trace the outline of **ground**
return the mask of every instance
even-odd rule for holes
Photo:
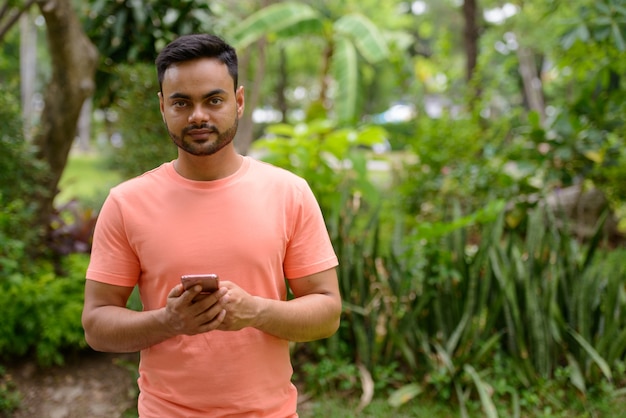
[[[90,352],[83,352],[78,356],[68,358],[63,366],[44,368],[38,367],[33,359],[6,366],[7,376],[16,386],[21,396],[21,407],[9,417],[14,418],[110,418],[123,417],[127,410],[129,417],[136,416],[137,387],[136,383],[138,354],[117,354]],[[299,412],[304,418],[311,407],[308,396],[301,392],[299,398]],[[0,410],[0,417],[4,416]]]
[[[25,361],[7,367],[7,372],[21,394],[21,407],[10,417],[15,418],[86,418],[102,418],[123,417],[124,411],[135,408],[137,392],[135,380],[136,354],[114,354],[89,352],[66,360],[66,365],[40,369],[34,361]]]

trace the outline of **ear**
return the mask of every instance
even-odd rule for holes
[[[236,94],[237,114],[240,119],[243,115],[245,107],[245,99],[244,88],[245,87],[241,86],[236,90]]]
[[[157,93],[159,100],[159,102],[160,112],[162,116],[164,123],[166,123],[164,113],[164,101],[163,96],[161,92],[159,92]]]

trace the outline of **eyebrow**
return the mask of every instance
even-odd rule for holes
[[[226,92],[225,90],[221,89],[214,89],[204,94],[202,97],[203,100],[217,95],[225,94]],[[169,99],[186,99],[188,100],[192,98],[191,96],[186,94],[175,92],[169,96]]]

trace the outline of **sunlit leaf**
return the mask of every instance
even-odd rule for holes
[[[588,150],[583,153],[585,157],[594,162],[600,164],[604,161],[604,152],[601,152],[592,150]]]
[[[345,39],[341,38],[337,40],[332,63],[332,72],[337,84],[337,93],[335,97],[335,110],[337,119],[342,122],[354,120],[355,115],[358,90],[358,68],[356,51],[352,43],[349,42]]]
[[[420,385],[416,384],[409,384],[404,386],[403,386],[392,393],[388,399],[389,404],[394,407],[399,407],[405,404],[413,399],[422,393],[423,389]]]
[[[498,416],[497,410],[491,398],[490,392],[493,390],[484,382],[483,382],[479,375],[474,368],[470,365],[465,365],[464,369],[471,377],[478,391],[482,406],[484,412],[486,417],[491,418],[497,418]]]
[[[358,14],[351,14],[342,17],[336,21],[334,26],[336,31],[341,34],[350,38],[360,53],[368,62],[373,63],[379,62],[387,57],[389,53],[388,48],[381,34],[378,29],[370,20],[363,16]]]
[[[305,21],[310,20],[318,20],[321,18],[314,9],[307,5],[302,3],[288,2],[272,4],[260,10],[235,26],[233,31],[228,34],[237,48],[243,48],[260,39],[269,33],[281,31]]]
[[[570,381],[574,387],[578,388],[582,393],[586,393],[586,389],[585,380],[583,374],[577,361],[570,353],[566,354],[570,371]]]

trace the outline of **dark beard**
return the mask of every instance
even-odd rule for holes
[[[216,127],[206,124],[199,126],[193,126],[187,127],[182,131],[181,135],[177,135],[170,131],[166,122],[166,127],[170,136],[170,137],[176,146],[192,155],[201,156],[213,155],[232,142],[237,132],[239,119],[237,116],[232,126],[223,132],[219,132]],[[185,140],[186,134],[190,129],[208,129],[217,134],[217,138],[212,141],[207,141],[203,143],[198,143],[193,141]]]

